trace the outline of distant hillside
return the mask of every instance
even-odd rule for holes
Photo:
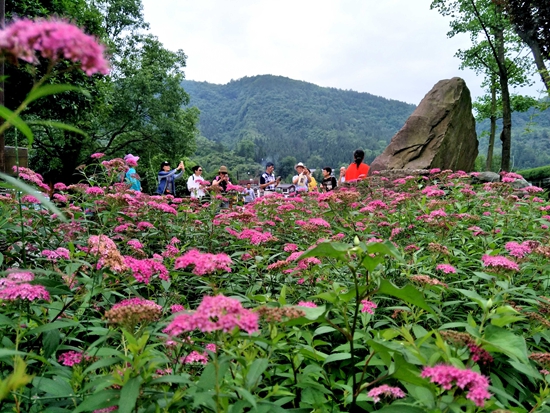
[[[335,167],[351,162],[351,153],[357,148],[363,148],[366,153],[366,161],[370,162],[385,149],[391,139],[415,109],[413,105],[365,93],[321,87],[313,84],[278,76],[264,75],[244,78],[220,85],[204,82],[184,81],[183,86],[191,98],[190,105],[200,108],[200,131],[203,136],[219,145],[223,149],[230,149],[243,158],[262,165],[268,160],[279,162],[284,158],[293,157],[297,161],[302,161],[312,168],[318,168],[328,165]],[[512,162],[515,169],[531,168],[550,164],[550,109],[543,113],[530,112],[513,114]],[[486,156],[488,140],[481,132],[489,130],[489,122],[485,121],[477,125],[480,155]],[[500,152],[500,142],[497,135],[496,155]],[[208,156],[203,152],[200,156]]]
[[[222,143],[231,149],[237,149],[241,141],[250,141],[254,143],[253,161],[260,163],[268,159],[278,161],[290,155],[300,161],[306,162],[312,167],[317,168],[327,165],[337,166],[349,163],[353,151],[358,147],[365,149],[367,162],[372,161],[386,146],[416,107],[412,105],[368,94],[321,87],[308,83],[277,76],[264,75],[244,78],[222,85],[215,85],[204,82],[184,81],[183,86],[191,97],[191,104],[201,109],[200,128],[202,135],[211,140]]]

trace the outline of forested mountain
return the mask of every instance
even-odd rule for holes
[[[513,170],[518,170],[550,165],[550,108],[543,112],[533,108],[525,113],[513,113],[512,118],[512,147],[511,166]],[[479,148],[479,152],[481,156],[485,156],[487,152],[488,140],[487,134],[489,129],[489,121],[484,121],[477,125],[478,138],[480,143]],[[500,141],[497,134],[495,150],[495,153],[499,153],[501,148]],[[501,122],[498,122],[497,132],[501,129]]]
[[[184,81],[183,86],[191,98],[190,105],[194,105],[201,110],[199,127],[202,135],[211,140],[222,143],[259,163],[267,159],[277,162],[288,156],[295,157],[297,161],[302,161],[315,168],[331,165],[335,167],[350,162],[352,153],[357,148],[363,148],[366,153],[366,161],[370,162],[385,148],[393,136],[402,126],[416,106],[364,93],[320,87],[313,84],[278,76],[263,75],[243,78],[224,85],[217,85],[204,82]]]
[[[190,105],[200,109],[200,131],[203,136],[217,144],[213,148],[230,149],[243,158],[263,165],[268,159],[285,165],[286,174],[291,159],[304,162],[313,169],[328,166],[337,167],[351,162],[351,153],[357,148],[364,148],[368,164],[381,153],[415,108],[413,105],[365,93],[321,87],[310,83],[273,75],[261,75],[232,81],[224,85],[184,80],[183,87],[190,96]],[[513,113],[512,164],[516,170],[550,164],[550,110],[543,113],[532,111],[525,113]],[[480,142],[480,156],[486,155],[488,138],[482,133],[489,130],[489,122],[479,122],[477,129]],[[198,152],[201,162],[208,163],[208,154],[201,150],[199,144]],[[500,150],[500,142],[497,135],[496,155]],[[228,153],[215,155],[222,158]]]

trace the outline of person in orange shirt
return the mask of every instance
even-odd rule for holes
[[[345,178],[345,182],[350,182],[364,179],[368,176],[369,170],[369,166],[363,162],[365,154],[363,150],[358,149],[353,154],[354,158],[354,162],[349,165],[346,171]]]

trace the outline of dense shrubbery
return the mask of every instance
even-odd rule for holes
[[[496,183],[472,188],[468,174],[433,171],[427,179],[407,178],[377,188],[372,180],[357,188],[291,198],[263,197],[250,206],[219,210],[219,200],[201,204],[186,199],[153,197],[128,191],[116,178],[122,162],[115,160],[86,169],[87,182],[69,187],[58,183],[53,199],[69,221],[38,206],[32,196],[3,197],[0,233],[3,237],[0,322],[2,326],[0,410],[27,412],[179,412],[183,411],[326,412],[369,411],[406,412],[543,411],[550,392],[548,385],[550,357],[550,299],[545,297],[550,282],[549,203],[533,187],[516,194],[506,182],[515,179],[513,174]],[[20,177],[40,188],[41,177],[23,169]]]
[[[528,169],[521,171],[521,175],[527,180],[531,181],[535,181],[542,180],[549,177],[550,175],[550,166],[544,166],[542,167]]]

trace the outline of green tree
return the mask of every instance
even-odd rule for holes
[[[61,0],[38,6],[36,1],[26,0],[22,2],[7,2],[9,16],[25,14],[30,17],[40,17],[54,14],[75,20],[78,25],[83,26],[105,41],[111,54],[112,74],[107,77],[97,76],[89,80],[77,72],[67,73],[60,72],[51,82],[60,80],[81,86],[90,91],[90,97],[69,93],[52,97],[44,104],[34,107],[27,115],[27,119],[49,119],[74,125],[87,132],[87,136],[56,130],[42,126],[35,130],[34,150],[32,156],[33,166],[53,180],[61,179],[69,182],[77,165],[87,162],[91,153],[98,151],[113,156],[119,156],[128,152],[150,157],[157,153],[168,154],[180,158],[193,153],[199,113],[196,108],[185,108],[189,101],[189,97],[182,88],[186,56],[181,50],[174,52],[168,50],[152,35],[143,32],[148,26],[143,20],[141,0],[99,0],[94,2]],[[23,67],[10,67],[11,73],[7,94],[13,106],[22,99],[33,83],[33,76]]]
[[[529,47],[545,88],[550,94],[550,74],[544,62],[550,60],[550,2],[546,0],[492,0],[498,4],[502,4],[507,15],[511,21],[514,29],[517,34]]]
[[[502,105],[502,130],[500,136],[502,144],[502,153],[501,170],[510,170],[512,115],[510,92],[509,88],[515,76],[525,76],[521,69],[525,67],[518,64],[508,55],[517,51],[518,39],[514,34],[510,24],[503,14],[502,6],[489,0],[434,0],[430,8],[437,9],[443,16],[449,16],[454,19],[450,22],[451,30],[447,36],[452,37],[460,33],[469,33],[473,46],[469,50],[459,51],[458,55],[463,59],[463,64],[469,67],[480,68],[488,75],[491,94],[496,100],[496,78],[498,83]],[[494,104],[490,107],[496,110]]]

